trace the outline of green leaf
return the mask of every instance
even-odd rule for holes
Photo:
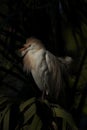
[[[10,107],[10,105],[8,105],[4,110],[0,112],[0,124],[3,119],[5,115],[8,111]]]
[[[5,114],[3,122],[3,130],[9,130],[9,123],[10,113],[10,109],[8,109],[8,110]]]
[[[34,103],[30,108],[29,106],[29,110],[28,108],[24,113],[24,124],[28,122],[26,121],[30,121],[28,120],[31,119],[32,115],[33,117],[36,112],[36,105]]]
[[[41,130],[42,126],[42,124],[41,120],[39,120],[37,128],[37,130]]]
[[[35,115],[31,125],[31,129],[29,130],[41,130],[42,124],[42,123],[40,119],[36,113]]]
[[[62,118],[75,130],[78,130],[73,120],[71,115],[65,111],[63,109],[54,107],[53,109],[52,107],[54,114],[54,116]]]
[[[32,98],[22,103],[19,108],[20,108],[20,111],[23,111],[26,107],[31,105],[31,104],[35,102],[35,97]]]

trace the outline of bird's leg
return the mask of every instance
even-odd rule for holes
[[[42,100],[46,99],[46,96],[48,96],[48,91],[47,91],[44,89],[42,93]]]
[[[41,99],[44,100],[45,98],[45,94],[46,94],[45,90],[43,90]]]

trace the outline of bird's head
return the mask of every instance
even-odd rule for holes
[[[24,57],[27,53],[27,52],[31,51],[29,52],[35,52],[43,48],[45,48],[41,41],[35,38],[28,38],[26,41],[26,42],[20,50],[19,48],[19,52],[20,52],[22,57]]]

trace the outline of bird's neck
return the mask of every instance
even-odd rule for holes
[[[30,50],[29,51],[29,55],[34,55],[32,56],[36,55],[36,54],[41,52],[45,50],[45,48],[39,47],[38,48]]]
[[[24,64],[24,70],[29,71],[35,66],[37,60],[41,57],[42,57],[43,53],[44,53],[45,49],[37,49],[39,50],[34,50],[28,51],[23,60]]]

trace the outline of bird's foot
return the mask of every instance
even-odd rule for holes
[[[48,91],[43,90],[45,91],[42,92],[42,96],[41,99],[44,100],[46,99],[48,95]]]

